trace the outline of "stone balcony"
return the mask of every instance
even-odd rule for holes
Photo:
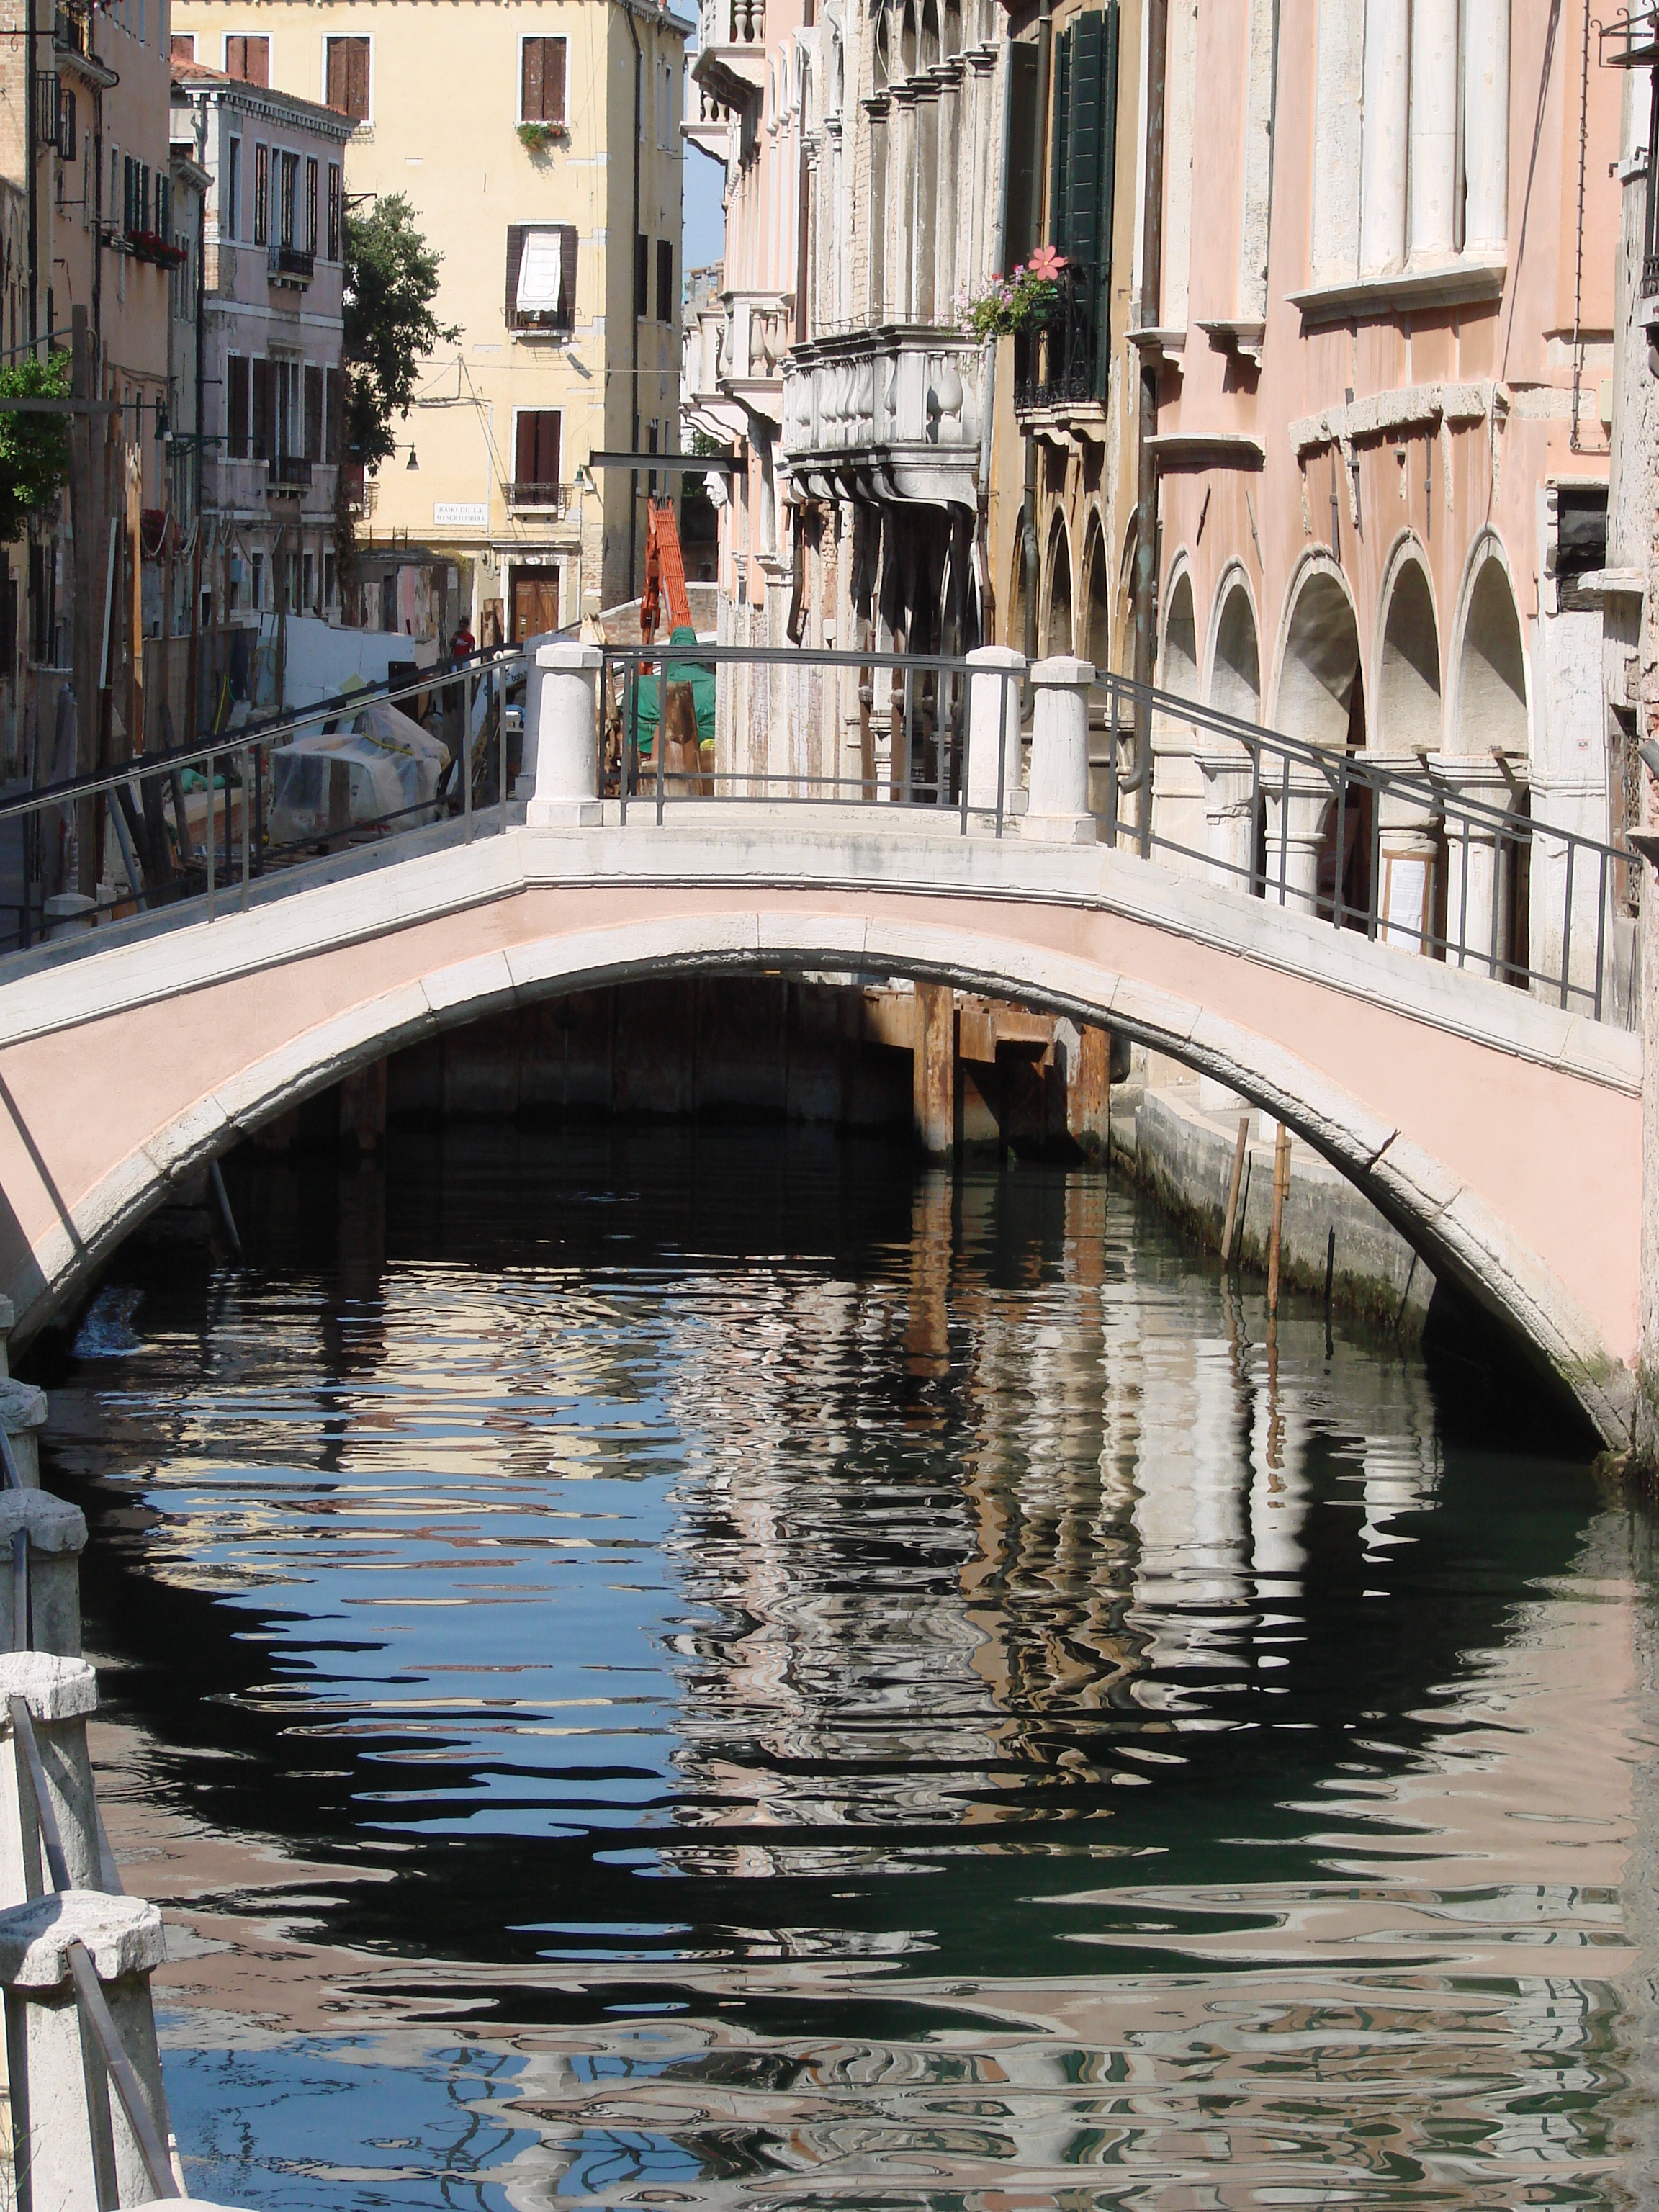
[[[812,495],[974,507],[976,500],[981,426],[981,355],[978,345],[950,325],[892,325],[820,337],[793,349],[784,374],[782,457],[793,477]]]
[[[761,101],[765,88],[766,58],[765,0],[702,0],[699,9],[698,50],[690,73],[709,103],[735,112]]]

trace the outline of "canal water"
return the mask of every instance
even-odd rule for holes
[[[1656,1592],[1651,1529],[1534,1402],[1291,1302],[1272,1340],[1258,1285],[1235,1290],[1139,1196],[1100,1175],[1013,1167],[927,1176],[890,1148],[760,1131],[532,1135],[495,1128],[392,1139],[383,1167],[271,1158],[232,1176],[249,1264],[131,1261],[103,1291],[55,1389],[46,1479],[87,1505],[88,1637],[106,1700],[94,1744],[107,1825],[129,1886],[167,1910],[172,1955],[156,1985],[167,2094],[191,2193],[246,2207],[1108,2207],[1610,2205],[1651,2201]]]

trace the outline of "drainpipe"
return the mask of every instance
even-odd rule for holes
[[[1036,438],[1028,433],[1025,441],[1023,507],[1022,562],[1024,583],[1024,617],[1023,648],[1028,666],[1037,659],[1040,556],[1035,516],[1037,478]],[[1033,196],[1039,210],[1042,203],[1042,180],[1048,166],[1045,157],[1048,127],[1050,64],[1052,0],[1041,0],[1037,32],[1037,113],[1034,136]]]
[[[39,258],[38,218],[38,106],[36,82],[37,0],[26,0],[27,23],[26,40],[26,95],[27,245],[28,269],[28,298],[27,338],[32,350],[38,343]]]
[[[1144,343],[1141,349],[1138,419],[1137,544],[1134,592],[1133,677],[1138,686],[1149,687],[1152,676],[1158,549],[1158,459],[1149,441],[1156,431],[1159,374],[1156,351]],[[1148,63],[1145,194],[1143,209],[1141,327],[1156,326],[1161,304],[1161,244],[1168,0],[1148,0]],[[1152,717],[1144,689],[1137,696],[1135,709],[1135,763],[1128,785],[1138,793],[1138,846],[1143,856],[1150,854],[1152,827]]]
[[[637,289],[637,262],[641,203],[641,144],[643,125],[643,78],[642,50],[635,24],[630,0],[623,0],[623,11],[635,56],[633,164],[633,235],[629,270],[632,424],[629,450],[637,453],[640,438],[639,382],[639,323]],[[638,471],[631,469],[628,539],[629,599],[637,597],[636,554]]]

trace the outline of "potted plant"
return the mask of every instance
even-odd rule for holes
[[[544,122],[527,121],[517,125],[517,136],[533,158],[544,155],[550,150],[556,136],[556,126]]]
[[[1061,275],[1068,264],[1053,246],[1043,246],[1006,276],[994,275],[983,290],[960,301],[960,319],[964,329],[981,342],[1041,329],[1054,319],[1059,309]]]

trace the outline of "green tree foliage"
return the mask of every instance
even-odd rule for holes
[[[68,417],[0,410],[0,543],[15,538],[28,515],[46,506],[68,480],[70,450]],[[58,352],[43,362],[30,356],[0,368],[0,397],[68,396],[71,369],[68,353]]]
[[[441,257],[416,226],[410,204],[402,194],[380,197],[362,210],[348,210],[344,228],[344,295],[343,360],[345,375],[344,424],[347,456],[371,469],[390,458],[394,451],[394,422],[407,417],[420,363],[441,340],[453,340],[459,333],[440,325],[432,310],[440,282]]]

